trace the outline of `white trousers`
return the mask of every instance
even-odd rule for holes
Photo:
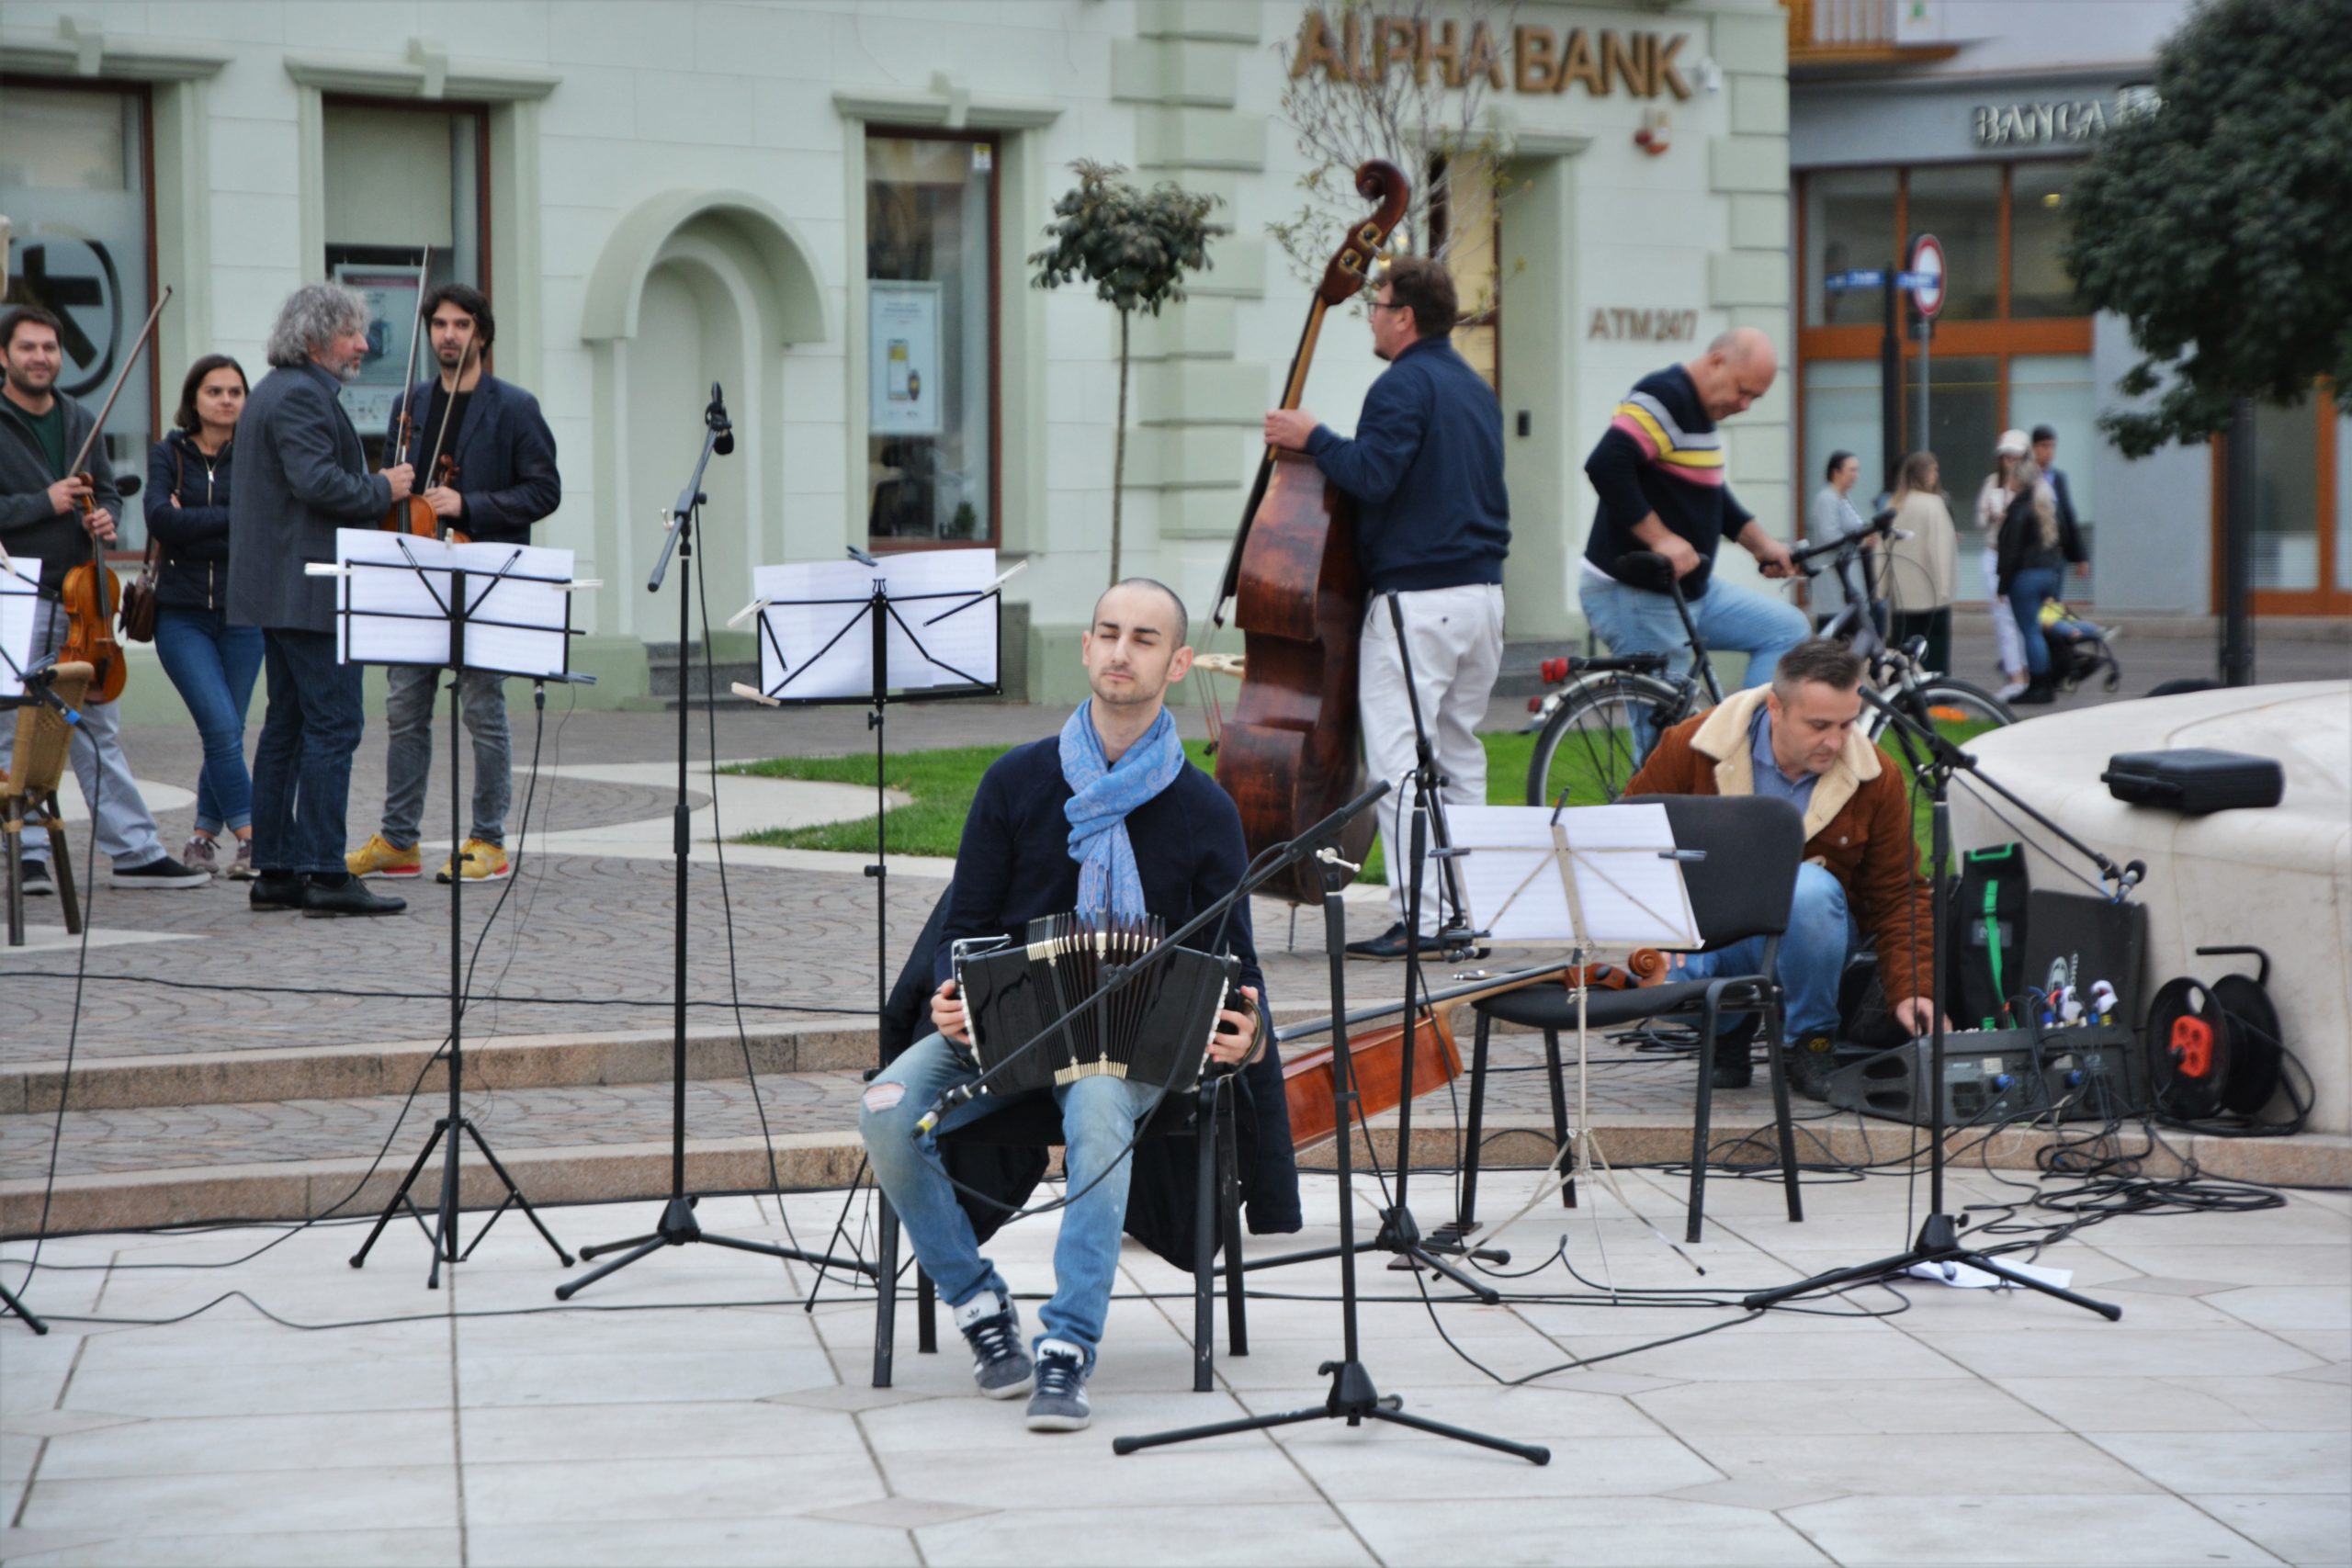
[[[1997,591],[1997,549],[1988,547],[1983,550],[1983,568],[1989,615],[1993,625],[2000,665],[2005,676],[2025,671],[2028,664],[2022,632],[2007,598]]]
[[[1406,631],[1405,653],[1401,658],[1388,594],[1371,599],[1363,629],[1359,699],[1369,773],[1398,786],[1377,807],[1395,919],[1404,920],[1410,871],[1405,863],[1416,799],[1408,774],[1417,766],[1417,736],[1404,673],[1408,658],[1413,688],[1444,784],[1439,796],[1445,804],[1484,805],[1487,797],[1487,757],[1476,733],[1498,673],[1503,644],[1504,600],[1499,585],[1475,584],[1395,594]],[[1438,930],[1437,861],[1425,863],[1420,930],[1427,934]]]

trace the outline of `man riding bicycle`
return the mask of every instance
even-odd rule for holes
[[[1747,686],[1766,682],[1781,654],[1809,635],[1805,616],[1794,607],[1732,584],[1710,581],[1718,542],[1732,538],[1755,556],[1767,578],[1784,578],[1793,573],[1787,546],[1772,538],[1729,491],[1718,421],[1744,412],[1769,390],[1778,371],[1774,349],[1761,331],[1742,327],[1718,336],[1697,359],[1645,376],[1621,402],[1584,468],[1600,498],[1585,556],[1579,598],[1592,629],[1617,654],[1671,652],[1687,645],[1681,620],[1669,594],[1618,577],[1619,562],[1631,552],[1653,552],[1669,562],[1699,633],[1712,648],[1747,651]]]

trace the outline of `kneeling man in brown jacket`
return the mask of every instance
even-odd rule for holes
[[[1917,1035],[1933,1021],[1931,897],[1918,869],[1905,777],[1900,765],[1860,730],[1862,659],[1837,641],[1814,637],[1782,656],[1769,685],[1749,688],[1663,733],[1624,795],[1773,795],[1792,802],[1803,815],[1807,838],[1787,931],[1780,945],[1777,966],[1787,1010],[1784,1038],[1795,1043],[1795,1081],[1815,1093],[1837,1033],[1839,976],[1863,933],[1873,939],[1880,974],[1896,1020]],[[1755,973],[1762,959],[1763,938],[1686,960],[1690,978]],[[1713,1077],[1716,1087],[1744,1087],[1751,1075],[1745,1028],[1718,1041]]]

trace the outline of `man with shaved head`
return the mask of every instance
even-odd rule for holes
[[[1645,376],[1614,409],[1610,425],[1585,464],[1600,502],[1585,552],[1579,598],[1592,628],[1614,653],[1673,652],[1687,647],[1687,637],[1663,584],[1624,558],[1644,551],[1664,558],[1679,585],[1700,635],[1713,649],[1741,649],[1750,655],[1745,683],[1753,688],[1768,681],[1781,654],[1808,636],[1806,618],[1793,605],[1710,578],[1718,544],[1731,538],[1753,554],[1767,578],[1787,577],[1792,570],[1788,547],[1770,535],[1728,489],[1719,422],[1746,411],[1770,389],[1778,367],[1771,342],[1756,328],[1738,328],[1718,336],[1698,358]]]
[[[932,1133],[918,1123],[943,1094],[973,1079],[969,1021],[952,971],[957,940],[1024,935],[1030,919],[1060,913],[1158,916],[1170,932],[1237,887],[1249,860],[1234,801],[1183,754],[1163,694],[1192,667],[1184,604],[1164,583],[1131,577],[1100,597],[1081,649],[1091,694],[1056,736],[1008,750],[983,775],[967,817],[933,960],[932,1032],[884,1067],[863,1094],[860,1128],[876,1179],[899,1214],[912,1247],[972,1349],[978,1392],[992,1399],[1031,1394],[1026,1425],[1042,1432],[1082,1429],[1091,1418],[1086,1387],[1104,1329],[1128,1202],[1135,1132],[1160,1097],[1156,1087],[1114,1076],[1083,1076],[1053,1089],[1062,1120],[1068,1193],[1055,1250],[1055,1292],[1039,1312],[1042,1333],[1034,1347],[1024,1342],[1008,1286],[987,1258],[942,1161],[936,1137],[1006,1107],[1006,1098],[984,1093],[946,1111]],[[1220,1014],[1220,1032],[1201,1044],[1216,1063],[1238,1065],[1254,1111],[1252,1229],[1297,1229],[1295,1179],[1280,1068],[1264,1020],[1247,899],[1226,923],[1188,939],[1188,945],[1235,955],[1242,997]]]

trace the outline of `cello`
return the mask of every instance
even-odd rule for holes
[[[1305,454],[1267,446],[1221,581],[1213,626],[1223,628],[1229,610],[1244,635],[1242,683],[1230,720],[1217,726],[1216,778],[1238,807],[1252,859],[1329,815],[1362,791],[1364,777],[1357,705],[1357,667],[1366,592],[1355,548],[1355,506]],[[1364,288],[1371,266],[1408,202],[1409,186],[1395,165],[1374,159],[1356,169],[1355,188],[1376,209],[1351,230],[1329,263],[1316,292],[1288,377],[1282,408],[1298,408],[1325,315]],[[1308,862],[1294,866],[1264,890],[1305,904],[1323,897],[1325,866]],[[1348,862],[1362,862],[1376,825],[1368,814],[1350,823],[1336,852]]]
[[[104,547],[95,533],[90,533],[91,559],[68,570],[61,583],[62,604],[69,627],[55,661],[60,664],[85,662],[94,670],[85,700],[94,703],[110,703],[119,698],[128,678],[124,652],[114,632],[120,599],[119,577],[105,565]],[[97,510],[88,489],[95,478],[84,467],[107,422],[133,366],[151,339],[159,317],[174,290],[166,285],[124,361],[108,396],[67,470],[86,487],[77,504],[85,521]]]
[[[386,468],[397,467],[410,461],[413,429],[410,409],[415,384],[414,372],[422,322],[421,310],[412,323],[412,336],[401,397],[401,406]],[[422,496],[422,487],[413,484],[410,495],[391,502],[378,525],[382,531],[401,532],[424,537],[437,537],[440,529],[437,518]],[[430,245],[424,246],[419,270],[418,294],[421,301],[428,280]]]

